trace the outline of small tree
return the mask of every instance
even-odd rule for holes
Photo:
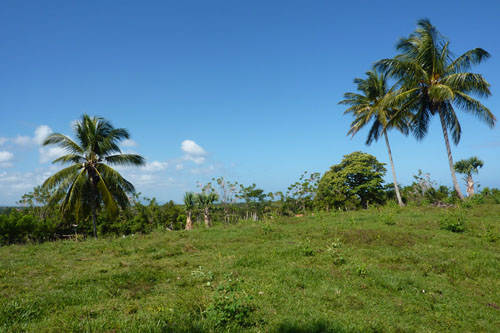
[[[253,218],[255,220],[257,220],[258,211],[260,210],[261,206],[265,199],[266,195],[264,194],[264,190],[257,188],[255,183],[250,186],[246,187],[240,184],[240,190],[238,195],[237,193],[237,198],[241,199],[245,201],[246,211],[246,219],[248,220],[250,216],[250,212],[252,212]]]
[[[311,206],[314,198],[316,194],[320,178],[320,173],[312,173],[308,174],[306,170],[300,177],[299,181],[296,182],[288,187],[287,196],[294,199],[299,209],[305,214],[307,208]]]
[[[483,167],[484,162],[476,157],[472,157],[466,160],[461,160],[455,163],[454,167],[457,172],[465,175],[464,179],[466,183],[466,190],[469,198],[474,195],[474,186],[475,184],[471,175],[474,173],[478,174],[479,168]]]
[[[219,197],[223,208],[224,214],[224,219],[227,224],[230,220],[231,211],[231,205],[235,203],[235,197],[238,191],[237,188],[238,182],[232,183],[224,179],[224,177],[217,178],[219,179],[212,178],[212,181],[215,181],[219,187],[219,193],[220,193]]]
[[[206,227],[210,227],[211,226],[210,213],[210,209],[214,203],[218,200],[218,198],[217,194],[213,192],[207,193],[201,192],[203,193],[198,194],[196,198],[199,205],[203,210],[204,216],[204,222]]]
[[[190,192],[186,192],[184,196],[184,202],[186,213],[186,225],[185,229],[187,230],[191,230],[193,229],[192,218],[192,211],[195,206],[196,202],[194,193]]]
[[[344,156],[340,164],[334,165],[322,176],[318,186],[318,190],[315,201],[319,207],[328,209],[334,207],[347,209],[353,207],[360,207],[367,208],[370,203],[378,204],[382,204],[384,200],[383,177],[386,172],[385,164],[378,162],[376,158],[369,154],[358,151]]]

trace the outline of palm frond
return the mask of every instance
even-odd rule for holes
[[[105,181],[103,177],[95,167],[94,171],[95,170],[99,178],[98,182],[97,183],[97,188],[100,194],[109,217],[113,219],[118,215],[118,207],[116,203],[112,194],[107,186]]]
[[[65,164],[70,162],[76,164],[81,164],[85,162],[85,158],[82,156],[74,154],[68,154],[58,158],[51,162],[54,164],[58,163]]]
[[[46,188],[51,189],[56,187],[67,179],[74,179],[78,174],[78,170],[79,170],[83,167],[80,165],[73,165],[59,171],[45,180],[45,181],[42,185],[43,188]]]
[[[108,163],[113,165],[130,166],[140,166],[145,164],[145,161],[143,157],[139,155],[133,154],[119,154],[117,155],[113,155],[104,157],[104,160]]]
[[[68,137],[62,134],[58,133],[52,133],[43,141],[43,145],[48,145],[55,144],[71,153],[76,154],[83,154],[84,152],[85,151],[81,147]]]
[[[454,104],[455,104],[468,113],[472,114],[485,123],[491,128],[493,128],[496,122],[496,118],[492,112],[480,102],[464,93],[457,91],[455,93],[455,99],[453,100]]]
[[[490,57],[490,54],[482,48],[476,48],[466,52],[457,58],[453,61],[446,67],[445,71],[449,73],[458,73],[469,70],[473,65],[479,64],[484,60]]]

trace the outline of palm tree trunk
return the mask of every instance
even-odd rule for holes
[[[384,135],[388,151],[389,158],[391,166],[393,178],[393,181],[396,195],[399,206],[404,206],[404,204],[401,197],[397,180],[396,175],[395,168],[392,157],[392,154],[388,138],[387,132],[384,129]]]
[[[467,189],[468,197],[472,197],[474,194],[474,182],[472,176],[473,175],[468,175],[467,178]]]
[[[454,166],[451,150],[446,126],[445,122],[444,117],[441,111],[439,111],[439,115],[443,132],[446,147],[448,156],[450,170],[454,187],[455,190],[458,196],[461,200],[464,200],[464,197],[461,191],[457,181]]]
[[[187,213],[187,217],[185,230],[192,230],[193,228],[192,224],[192,220],[191,211],[188,211]]]
[[[97,231],[96,222],[97,218],[96,209],[96,204],[97,203],[93,202],[92,207],[92,216],[93,228],[94,238],[97,239]]]
[[[210,227],[209,209],[207,206],[204,210],[204,222],[206,227]]]

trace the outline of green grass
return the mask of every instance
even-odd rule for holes
[[[33,245],[17,245],[0,248],[0,332],[85,332],[89,331],[192,332],[246,331],[255,332],[406,332],[439,331],[459,332],[499,331],[500,324],[500,205],[483,205],[452,213],[436,208],[387,207],[379,210],[328,214],[320,213],[310,217],[282,219],[270,222],[245,222],[232,226],[219,225],[207,230],[201,228],[192,231],[164,232],[121,238],[90,240],[84,242],[64,241]],[[465,222],[464,232],[451,232],[445,228],[451,216],[460,216]]]

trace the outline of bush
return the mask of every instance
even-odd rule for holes
[[[205,312],[206,319],[214,324],[217,328],[230,327],[234,328],[251,326],[254,324],[250,317],[251,313],[254,311],[254,307],[251,302],[252,298],[249,296],[241,292],[239,279],[234,280],[229,275],[226,280],[217,287],[212,302],[207,308]]]
[[[29,241],[34,241],[41,242],[46,240],[53,239],[57,228],[57,223],[50,220],[41,219],[30,214],[27,214],[21,211],[12,210],[7,214],[0,214],[0,244],[4,245],[18,243],[23,243]]]
[[[465,231],[465,227],[466,217],[463,211],[459,210],[458,210],[447,213],[441,220],[441,229],[459,233]]]

